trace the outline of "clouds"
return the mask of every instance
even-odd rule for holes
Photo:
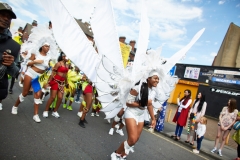
[[[211,64],[215,54],[212,54],[217,52],[226,32],[230,22],[234,22],[238,26],[240,23],[240,18],[239,11],[240,3],[237,1],[217,0],[219,1],[187,0],[176,1],[174,0],[153,0],[155,1],[146,0],[146,4],[148,9],[148,15],[150,23],[150,35],[148,48],[155,49],[165,43],[162,54],[165,57],[169,57],[187,44],[196,32],[202,28],[206,28],[206,31],[193,47],[188,51],[186,59],[182,62],[187,63],[192,63],[192,61],[197,64]],[[139,26],[141,6],[140,0],[111,0],[113,7],[114,15],[116,22],[117,31],[119,36],[125,36],[127,44],[131,40],[138,40]],[[38,24],[47,24],[49,20],[39,0],[4,0],[12,6],[14,11],[19,19],[13,20],[11,31],[15,32],[19,26],[24,27],[26,23],[31,23],[34,19],[38,21]],[[90,16],[91,17],[98,0],[61,0],[69,12],[72,16],[85,22],[85,21],[90,22]],[[233,12],[228,12],[231,6]]]
[[[221,0],[217,3],[220,5],[224,4],[225,2],[225,0]]]
[[[26,10],[21,10],[21,14],[30,18],[33,20],[37,20],[38,19],[38,15],[32,13]]]
[[[188,59],[192,61],[196,61],[198,59],[195,57],[189,57]]]

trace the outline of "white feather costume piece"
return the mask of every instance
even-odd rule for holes
[[[119,58],[120,53],[119,48],[116,44],[118,43],[115,24],[113,21],[114,19],[110,0],[104,0],[104,3],[100,0],[96,8],[96,11],[93,20],[93,32],[99,36],[95,36],[96,41],[98,41],[98,47],[102,45],[105,46],[99,52],[104,55],[102,57],[102,62],[97,69],[97,77],[96,89],[103,94],[97,98],[104,104],[102,110],[106,115],[106,119],[113,118],[118,112],[122,107],[126,107],[126,100],[131,88],[133,88],[135,83],[139,81],[144,82],[149,77],[149,73],[153,72],[157,72],[159,76],[160,80],[159,84],[153,89],[156,94],[152,97],[154,109],[155,110],[159,109],[162,105],[169,97],[177,82],[178,82],[178,78],[169,76],[168,73],[173,66],[182,58],[184,57],[186,53],[201,35],[203,33],[204,29],[197,33],[197,34],[189,44],[169,59],[168,60],[160,57],[161,51],[161,47],[157,51],[151,50],[146,53],[148,42],[150,26],[149,25],[145,0],[142,0],[142,5],[140,27],[139,38],[137,47],[137,51],[133,65],[134,66],[122,70],[122,59]],[[103,30],[99,29],[106,26],[99,22],[102,18],[105,25],[108,19],[111,19],[107,24],[108,29]],[[112,39],[109,38],[108,42],[106,41],[105,37],[112,37]],[[111,49],[106,45],[111,46],[112,51]],[[116,39],[116,42],[112,41]]]
[[[55,0],[42,0],[42,1],[53,24],[53,31],[59,45],[63,50],[76,65],[83,70],[92,81],[95,82],[99,96],[98,98],[102,104],[102,110],[106,115],[106,119],[112,118],[124,107],[126,107],[126,100],[131,88],[133,88],[135,83],[139,81],[143,82],[149,77],[149,73],[157,72],[160,78],[160,82],[157,87],[153,88],[156,94],[152,98],[154,101],[154,108],[157,109],[169,98],[170,94],[178,80],[177,77],[171,77],[167,74],[170,70],[178,61],[184,57],[186,53],[202,34],[204,30],[199,31],[189,44],[166,61],[166,59],[161,58],[159,54],[161,48],[158,52],[152,51],[148,51],[148,54],[146,54],[148,43],[149,33],[150,27],[147,15],[145,0],[142,0],[141,16],[139,38],[137,48],[137,52],[135,56],[135,61],[132,67],[123,68],[123,64],[113,13],[112,5],[110,0],[99,0],[94,13],[92,23],[92,27],[99,53],[101,56],[101,63],[99,63],[99,58],[93,50],[92,46],[89,45],[83,35],[83,33],[79,28],[76,23],[66,10],[61,1]],[[90,61],[86,66],[86,58]],[[96,73],[92,70],[96,68]]]
[[[52,29],[56,40],[61,49],[73,63],[83,71],[92,82],[96,82],[96,68],[99,64],[100,60],[101,57],[97,53],[82,30],[79,26],[76,21],[70,14],[66,8],[63,4],[61,0],[41,0],[42,5],[43,7],[46,11],[53,25]]]
[[[56,60],[58,58],[59,54],[58,46],[57,45],[54,37],[52,31],[48,28],[49,27],[44,25],[40,25],[36,27],[34,27],[32,28],[31,33],[29,36],[28,40],[22,44],[21,48],[21,52],[27,51],[30,52],[32,52],[27,54],[31,55],[31,53],[37,54],[38,53],[40,48],[45,44],[43,43],[47,43],[50,45],[50,49],[48,53],[50,56],[52,60]]]

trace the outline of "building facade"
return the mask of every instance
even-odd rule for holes
[[[209,66],[198,65],[184,64],[176,64],[176,68],[175,73],[180,79],[174,90],[171,95],[168,102],[176,104],[176,100],[179,93],[182,92],[181,97],[182,97],[185,89],[190,89],[192,92],[192,99],[194,100],[199,92],[200,92],[206,95],[207,106],[206,115],[213,117],[218,118],[221,111],[224,106],[227,106],[228,100],[231,98],[235,98],[237,101],[238,110],[240,110],[240,68],[223,67]]]
[[[214,66],[233,67],[240,68],[240,27],[236,25],[233,23],[231,23],[226,34],[219,50],[217,55],[214,60],[212,65]]]

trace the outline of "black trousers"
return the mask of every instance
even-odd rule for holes
[[[13,90],[11,89],[13,88],[15,81],[16,78],[17,80],[20,73],[18,72],[16,76],[14,77],[12,77],[9,90]],[[20,65],[16,65],[19,69],[20,69]]]
[[[13,87],[15,82],[15,79],[18,79],[19,73],[15,76],[17,77],[12,77],[11,80],[9,91],[10,89],[11,91]]]
[[[2,100],[6,98],[8,94],[8,89],[7,91],[8,87],[8,77],[6,73],[3,78],[3,79],[0,80],[0,100]]]

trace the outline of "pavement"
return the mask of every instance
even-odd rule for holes
[[[228,145],[225,145],[222,151],[223,157],[220,157],[216,152],[215,154],[210,152],[213,148],[215,143],[215,139],[217,132],[217,126],[218,120],[214,118],[208,117],[207,129],[206,133],[202,142],[201,151],[202,152],[215,159],[225,159],[223,160],[231,159],[235,159],[237,156],[237,152],[236,147],[237,149],[237,144],[232,140],[231,135],[236,131],[232,130],[230,133],[230,135]],[[172,104],[168,104],[167,109],[165,120],[164,129],[162,132],[156,132],[155,130],[155,133],[161,134],[167,137],[169,137],[174,134],[176,124],[172,122],[172,120],[175,114],[177,107],[176,105]],[[182,145],[192,148],[192,146],[184,142],[187,138],[187,133],[186,126],[183,131],[183,133],[179,142]],[[169,122],[166,122],[168,118],[168,115],[170,110],[172,110],[170,115]],[[196,146],[196,141],[195,144]]]
[[[82,128],[78,125],[79,119],[76,114],[79,108],[79,104],[73,103],[73,111],[68,111],[60,106],[59,111],[61,118],[57,119],[49,114],[49,118],[43,118],[42,113],[46,105],[46,101],[40,106],[39,111],[40,118],[42,121],[38,124],[33,121],[33,96],[27,96],[24,102],[20,104],[17,116],[11,114],[11,109],[21,90],[21,89],[16,82],[13,90],[13,94],[9,95],[2,103],[3,105],[3,109],[0,113],[0,160],[7,160],[11,159],[28,160],[33,159],[37,160],[48,159],[55,160],[70,159],[77,160],[81,159],[85,160],[98,159],[102,160],[106,159],[110,159],[110,154],[127,138],[126,129],[123,129],[125,135],[121,136],[116,133],[111,137],[108,133],[110,125],[104,118],[104,114],[100,112],[100,117],[91,117],[90,114],[86,118],[88,122],[85,129]],[[191,146],[184,143],[186,132],[184,129],[183,133],[182,140],[176,141],[170,138],[170,137],[175,129],[175,124],[166,122],[165,127],[163,132],[156,132],[152,133],[147,131],[147,128],[144,129],[139,140],[135,146],[135,153],[131,153],[128,157],[129,160],[159,160],[157,159],[166,160],[185,160],[216,159],[227,159],[225,160],[236,158],[236,150],[230,147],[226,146],[223,151],[223,157],[220,157],[216,154],[212,154],[210,151],[214,145],[214,141],[206,139],[203,140],[202,148],[200,154],[196,155],[192,153]],[[175,106],[173,105],[169,105],[168,110]]]

